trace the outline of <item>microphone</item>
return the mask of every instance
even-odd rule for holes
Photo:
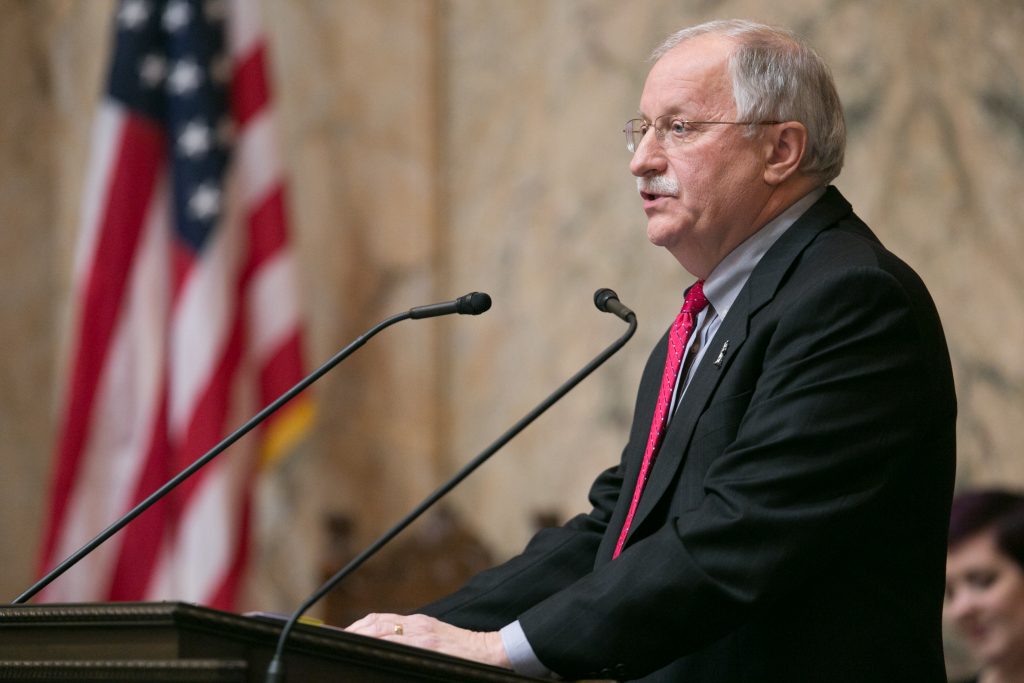
[[[630,329],[570,378],[466,465],[455,475],[426,498],[400,521],[321,585],[291,616],[281,631],[274,656],[267,669],[266,683],[283,683],[285,679],[283,656],[285,643],[295,624],[311,607],[333,589],[342,580],[359,567],[445,495],[453,489],[509,441],[624,346],[637,330],[636,315],[620,303],[612,289],[602,289],[597,292],[609,292],[611,297],[606,297],[599,304],[595,294],[595,303],[600,310],[614,313],[628,323]],[[625,316],[606,304],[612,298],[620,309],[629,315]]]
[[[491,299],[487,294],[473,292],[452,301],[417,307],[390,317],[381,322],[359,337],[318,368],[281,395],[207,452],[87,543],[76,551],[15,599],[12,604],[24,603],[73,566],[225,450],[363,345],[380,331],[393,324],[403,320],[446,315],[455,313],[477,315],[490,309]]]
[[[628,323],[631,315],[635,318],[634,312],[619,301],[618,296],[614,291],[608,288],[603,288],[596,291],[594,295],[594,301],[597,308],[602,311],[612,313]]]
[[[491,305],[491,299],[486,293],[472,292],[452,301],[416,307],[409,311],[410,317],[416,319],[446,315],[454,313],[473,315],[478,315],[490,309]]]

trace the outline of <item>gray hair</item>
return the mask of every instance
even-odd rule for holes
[[[731,78],[738,119],[748,121],[799,121],[808,131],[807,148],[800,167],[805,174],[818,177],[825,185],[840,174],[844,159],[846,131],[842,107],[828,66],[804,40],[788,30],[742,20],[718,20],[683,29],[671,35],[652,53],[651,60],[656,61],[678,45],[697,36],[712,33],[736,39],[737,46],[730,56],[728,66]],[[759,127],[751,125],[746,134],[753,136]]]

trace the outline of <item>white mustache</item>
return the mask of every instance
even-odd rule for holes
[[[678,196],[679,192],[679,183],[674,179],[663,174],[658,176],[649,176],[637,177],[636,181],[638,192],[656,195]]]

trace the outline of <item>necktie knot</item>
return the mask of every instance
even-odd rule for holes
[[[701,311],[708,305],[708,301],[704,294],[703,288],[704,280],[698,280],[686,293],[682,310],[683,313],[697,314]]]

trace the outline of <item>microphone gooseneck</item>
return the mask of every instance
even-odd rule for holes
[[[137,517],[250,431],[302,391],[325,374],[378,333],[390,325],[409,318],[430,317],[455,313],[468,313],[476,315],[490,309],[491,300],[487,294],[474,292],[452,301],[419,307],[433,311],[428,315],[412,315],[417,308],[387,318],[359,337],[318,368],[281,395],[207,452],[58,565],[15,599],[12,604],[24,603],[60,576]]]
[[[618,306],[629,314],[625,317],[606,303],[611,299],[605,296],[602,303],[598,303],[595,294],[595,303],[600,310],[614,313],[628,323],[629,329],[504,433],[390,529],[321,585],[291,616],[281,631],[276,650],[267,670],[266,683],[283,683],[285,679],[283,656],[285,643],[294,626],[306,611],[333,589],[342,580],[359,567],[473,472],[520,432],[624,346],[637,330],[637,323],[635,314],[619,302],[613,290],[603,289],[597,293],[609,292]],[[474,293],[461,298],[481,296],[486,298],[486,308],[491,304],[488,296]]]

